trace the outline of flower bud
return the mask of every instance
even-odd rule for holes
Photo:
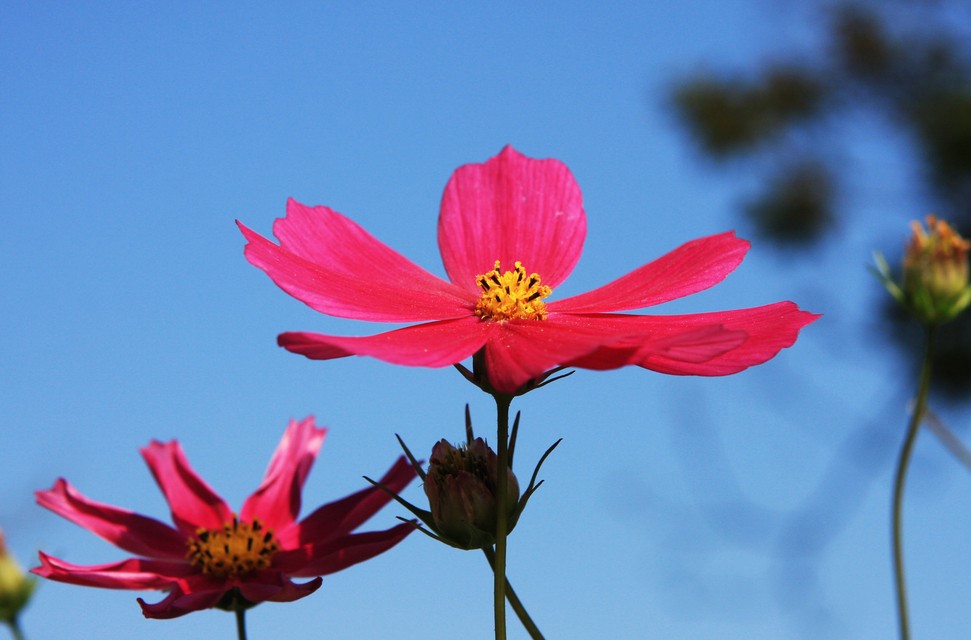
[[[967,307],[971,299],[971,289],[969,283],[968,251],[971,244],[952,229],[945,221],[937,219],[933,214],[926,217],[927,230],[917,220],[912,223],[913,232],[903,260],[903,292],[905,304],[925,323],[934,324],[951,319]]]
[[[2,530],[0,530],[0,622],[13,623],[19,613],[27,603],[35,585],[35,581],[26,575],[15,559],[8,551],[6,547]]]
[[[498,458],[481,437],[457,448],[444,440],[437,443],[433,448],[424,485],[436,531],[451,544],[464,549],[485,548],[494,545],[497,526],[498,503],[497,498]],[[517,479],[511,470],[507,469],[507,489],[505,503],[507,514],[507,533],[514,528],[520,491]]]

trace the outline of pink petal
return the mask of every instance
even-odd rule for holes
[[[483,322],[470,314],[467,318],[415,325],[372,336],[362,337],[345,337],[303,332],[288,332],[278,336],[278,343],[289,351],[303,355],[311,359],[323,360],[356,355],[371,356],[390,363],[413,366],[440,367],[454,364],[466,359],[481,348],[493,328],[490,323]]]
[[[254,604],[266,601],[279,602],[291,602],[309,595],[316,591],[321,585],[322,581],[320,577],[301,584],[295,583],[287,578],[277,571],[268,571],[252,576],[248,576],[246,580],[237,585],[244,598]]]
[[[644,359],[638,364],[646,368],[668,374],[717,376],[733,374],[752,366],[764,363],[777,355],[779,351],[794,344],[800,330],[820,317],[820,315],[802,311],[792,302],[781,302],[756,308],[679,317],[686,328],[690,326],[696,327],[711,323],[720,323],[728,330],[742,330],[748,335],[745,342],[733,349],[702,362],[693,362],[677,358],[665,353],[654,354],[647,351],[641,354]]]
[[[762,307],[729,311],[676,316],[585,316],[586,321],[602,328],[605,333],[629,334],[620,344],[629,345],[636,341],[631,335],[641,331],[643,338],[635,355],[627,351],[619,358],[609,349],[600,349],[566,364],[583,368],[602,369],[634,364],[666,374],[715,376],[735,373],[773,358],[780,350],[793,344],[802,328],[821,316],[800,310],[792,302],[780,302]]]
[[[156,520],[130,511],[91,500],[81,494],[63,479],[58,479],[50,490],[35,492],[38,504],[83,527],[113,544],[133,554],[152,557],[184,559],[186,550],[186,539],[184,535]]]
[[[132,558],[120,562],[88,566],[71,564],[39,551],[41,566],[33,569],[32,572],[48,579],[83,586],[89,586],[105,588],[138,590],[171,588],[174,582],[192,574],[195,570],[186,562]]]
[[[592,314],[585,316],[574,316],[570,318],[586,327],[600,326],[604,344],[593,351],[574,360],[566,362],[564,366],[576,367],[597,370],[607,370],[629,365],[640,365],[646,353],[686,363],[703,363],[739,347],[748,339],[748,334],[741,330],[731,330],[718,323],[668,334],[662,331],[645,330],[641,316],[615,316],[604,314]],[[633,319],[631,323],[624,323],[625,319]],[[616,339],[610,340],[612,334]]]
[[[173,521],[179,530],[187,536],[194,535],[198,528],[212,529],[217,528],[232,520],[233,512],[229,507],[190,466],[178,442],[161,443],[155,440],[141,451],[158,485],[162,491],[171,509]]]
[[[485,352],[485,361],[488,378],[493,388],[500,393],[515,393],[527,382],[551,369],[588,353],[605,344],[617,341],[619,336],[602,334],[596,327],[587,328],[577,323],[563,322],[564,314],[550,315],[546,321],[528,320],[511,320],[497,325],[498,329],[486,345]]]
[[[411,522],[398,525],[388,530],[347,535],[321,544],[313,544],[292,550],[279,552],[274,558],[274,566],[287,567],[286,573],[294,577],[306,577],[328,575],[374,557],[394,546],[417,528]]]
[[[292,548],[313,543],[322,543],[330,539],[348,534],[369,519],[391,500],[390,496],[376,487],[369,487],[337,501],[323,505],[296,525],[278,532],[278,539],[283,549]],[[417,474],[406,458],[402,455],[380,481],[382,485],[397,493],[403,490]]]
[[[185,593],[178,587],[174,587],[170,593],[160,602],[148,605],[141,597],[137,600],[142,609],[144,617],[151,619],[173,619],[190,613],[215,607],[228,591],[228,587],[224,584],[218,588]]]
[[[274,233],[280,241],[279,247],[238,222],[239,227],[248,241],[244,254],[248,261],[268,274],[278,286],[316,310],[329,315],[371,321],[406,322],[446,319],[467,315],[478,298],[426,271],[378,241],[351,220],[326,207],[307,207],[290,199],[287,208],[287,216],[274,222]]]
[[[750,245],[747,241],[737,238],[732,231],[690,241],[665,255],[598,289],[566,299],[548,302],[549,312],[578,313],[622,311],[643,308],[686,296],[706,289],[720,282],[741,263]]]
[[[481,164],[468,164],[457,169],[448,182],[442,200],[438,231],[439,246],[447,273],[454,283],[479,297],[474,277],[493,269],[496,260],[500,260],[503,270],[512,270],[515,262],[520,261],[528,272],[537,272],[545,285],[555,287],[569,275],[579,258],[586,233],[586,220],[580,190],[570,171],[562,162],[552,159],[540,160],[529,158],[507,146],[496,156]]]
[[[242,519],[251,522],[256,517],[268,528],[275,531],[288,527],[296,518],[301,508],[301,490],[326,435],[326,430],[316,428],[312,416],[299,422],[291,420],[272,458],[260,487],[247,499],[240,514]]]

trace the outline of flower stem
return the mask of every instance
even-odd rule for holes
[[[7,622],[11,630],[12,636],[14,640],[24,640],[25,637],[20,627],[19,622],[16,616],[15,616]]]
[[[505,591],[506,589],[506,597],[510,605],[533,640],[545,640],[543,635],[529,615],[521,601],[519,599],[512,586],[506,577]],[[484,548],[483,551],[491,566],[495,569],[495,555],[492,549]]]
[[[247,640],[247,636],[245,618],[245,607],[237,605],[235,609],[235,614],[238,640]]]
[[[897,605],[899,617],[900,640],[910,640],[910,631],[906,587],[904,573],[902,538],[902,511],[904,486],[906,475],[916,439],[926,408],[930,385],[932,353],[934,337],[934,330],[931,326],[927,331],[925,351],[921,369],[915,405],[908,425],[897,466],[894,483],[892,524],[893,554]]]
[[[506,598],[505,592],[506,586],[505,574],[508,508],[507,502],[508,482],[508,469],[509,411],[512,397],[497,394],[494,396],[497,406],[497,506],[495,556],[493,565],[494,573],[494,592],[495,636],[496,640],[505,640],[506,636],[505,614]]]

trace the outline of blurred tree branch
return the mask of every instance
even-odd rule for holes
[[[901,222],[934,211],[968,236],[971,226],[971,39],[941,17],[952,3],[914,0],[897,2],[868,2],[861,1],[828,3],[826,17],[820,25],[825,43],[810,59],[792,54],[790,61],[767,63],[749,74],[736,71],[708,72],[679,80],[671,92],[671,104],[686,133],[703,154],[717,163],[745,161],[762,175],[762,190],[744,203],[743,212],[760,236],[788,250],[817,245],[846,212],[840,209],[842,167],[825,159],[831,147],[853,143],[827,134],[826,125],[865,112],[874,114],[908,137],[919,172],[915,180],[935,204],[926,211],[900,211]],[[934,365],[940,388],[956,399],[971,400],[971,316],[941,327]],[[896,343],[916,361],[913,345],[919,344],[889,311],[884,314]]]

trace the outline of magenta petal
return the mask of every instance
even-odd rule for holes
[[[485,347],[485,362],[489,380],[493,388],[500,393],[515,393],[523,384],[553,368],[582,356],[605,344],[616,342],[619,337],[611,334],[604,335],[596,327],[588,328],[571,320],[569,316],[563,314],[551,315],[546,321],[526,320],[512,320],[501,324]]]
[[[323,580],[319,577],[302,584],[295,583],[284,576],[279,572],[273,572],[267,571],[248,579],[237,586],[245,599],[254,604],[266,601],[277,602],[291,602],[309,595],[316,591],[321,585]]]
[[[678,359],[664,353],[656,354],[646,351],[639,365],[652,370],[671,374],[717,376],[733,374],[752,366],[764,363],[777,355],[780,350],[794,344],[800,330],[820,317],[820,315],[802,311],[792,302],[782,302],[757,308],[683,316],[670,319],[682,322],[684,327],[696,327],[717,323],[729,331],[740,330],[747,334],[746,340],[737,347],[718,355],[707,361],[693,362]]]
[[[319,543],[349,533],[369,519],[391,500],[389,495],[376,487],[369,487],[344,498],[322,506],[294,526],[278,532],[278,538],[283,548],[293,548],[312,543]],[[395,463],[389,471],[380,479],[380,483],[395,493],[402,491],[418,474],[403,455]]]
[[[325,207],[307,207],[290,199],[287,209],[287,216],[274,222],[274,233],[281,240],[278,246],[238,222],[239,227],[248,241],[244,254],[249,262],[266,272],[279,287],[319,312],[334,316],[373,321],[404,322],[436,320],[467,315],[476,300],[451,283],[431,274],[378,241],[351,220]]]
[[[194,612],[215,607],[226,594],[228,588],[224,584],[220,588],[184,593],[177,585],[160,603],[148,604],[141,598],[137,599],[145,617],[151,619],[173,619]]]
[[[659,304],[704,290],[720,282],[740,264],[750,246],[747,241],[737,238],[731,231],[690,241],[661,257],[608,284],[591,291],[561,300],[548,302],[549,312],[578,313],[601,313],[638,309]]]
[[[447,273],[453,282],[479,297],[474,277],[493,269],[496,260],[501,261],[503,270],[512,270],[515,262],[520,261],[528,272],[537,272],[545,285],[555,287],[569,275],[579,259],[586,233],[586,221],[580,190],[571,172],[562,162],[552,159],[539,160],[526,157],[508,145],[496,156],[481,164],[468,164],[457,169],[448,182],[442,199],[438,230],[439,246]]]
[[[192,573],[194,569],[185,561],[157,560],[133,558],[118,562],[98,565],[85,566],[68,563],[39,551],[41,566],[33,569],[32,572],[45,578],[61,582],[84,586],[118,589],[145,590],[150,589],[165,589],[171,587],[174,582]]]
[[[773,358],[780,350],[794,344],[801,328],[816,320],[819,315],[802,311],[792,302],[780,302],[762,307],[729,311],[676,316],[588,316],[589,321],[602,327],[605,331],[631,335],[638,331],[644,336],[639,349],[633,355],[627,350],[620,359],[609,348],[601,349],[570,362],[570,366],[598,369],[634,364],[666,374],[719,376],[735,373]],[[629,346],[634,339],[629,337],[620,343]]]
[[[321,544],[313,544],[289,551],[281,551],[274,559],[274,566],[286,567],[286,574],[296,577],[304,577],[328,575],[376,556],[393,547],[415,530],[416,526],[409,521],[396,526],[388,530],[347,535]]]
[[[278,336],[278,343],[289,351],[303,355],[311,359],[325,360],[353,355],[365,355],[396,364],[414,366],[439,367],[451,365],[466,359],[481,348],[492,329],[490,325],[471,315],[465,318],[415,325],[372,336],[360,337],[345,337],[303,332],[288,332]]]
[[[154,441],[141,451],[158,485],[162,491],[171,509],[173,521],[179,530],[185,535],[194,535],[198,528],[212,529],[217,528],[232,520],[234,514],[230,508],[189,465],[177,440],[166,443]]]
[[[729,329],[717,323],[693,328],[677,329],[673,333],[648,329],[644,331],[642,317],[592,314],[588,316],[576,316],[572,318],[587,326],[599,326],[603,333],[604,345],[589,353],[563,365],[596,370],[608,370],[630,365],[639,365],[644,359],[644,354],[648,353],[655,357],[663,356],[669,360],[694,364],[705,363],[744,344],[749,337],[747,332],[739,329]],[[607,338],[612,334],[617,337],[612,341]],[[629,323],[622,322],[628,318],[633,321]],[[630,333],[640,329],[641,333]]]
[[[279,335],[277,340],[278,345],[293,353],[299,354],[313,360],[331,360],[356,355],[353,350],[353,345],[347,345],[348,349],[341,346],[348,338],[344,337],[327,335],[309,332],[286,332]]]
[[[35,492],[38,504],[73,522],[126,551],[143,556],[181,559],[185,557],[185,536],[157,520],[123,509],[88,499],[62,479],[58,479],[50,490]]]
[[[326,430],[315,427],[313,416],[299,422],[291,420],[272,458],[260,487],[247,499],[240,514],[242,519],[250,522],[258,518],[267,528],[276,531],[289,526],[298,516],[301,505],[301,490],[326,435]]]

